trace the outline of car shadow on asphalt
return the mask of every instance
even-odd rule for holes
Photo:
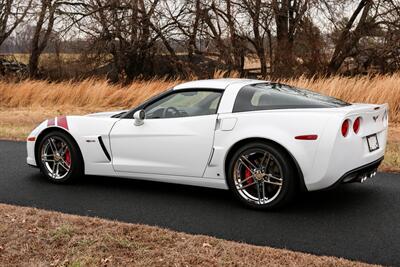
[[[202,205],[207,204],[235,210],[242,210],[247,208],[236,201],[230,192],[226,190],[208,188],[176,184],[130,179],[112,177],[96,176],[86,176],[72,184],[62,185],[63,190],[77,189],[81,192],[93,192],[123,195],[128,196],[138,195],[142,198],[155,199],[162,199],[163,201],[176,202],[182,201],[192,205],[199,203]],[[367,205],[373,202],[376,197],[373,186],[368,186],[368,181],[364,184],[343,184],[333,189],[321,191],[299,193],[291,203],[285,207],[275,212],[287,214],[295,213],[296,214],[318,213],[318,211],[324,211],[338,212],[352,208],[356,208],[362,205]],[[52,184],[39,175],[34,175],[33,180],[41,184]],[[58,187],[59,185],[53,185]]]

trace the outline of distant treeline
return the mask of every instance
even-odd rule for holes
[[[0,5],[0,53],[29,53],[27,72],[30,77],[60,79],[86,77],[92,75],[106,75],[112,81],[130,81],[139,76],[144,78],[156,75],[180,77],[210,77],[218,69],[241,76],[282,77],[326,75],[338,74],[389,73],[400,70],[400,0],[182,0],[178,1],[168,0],[1,0]],[[46,64],[41,64],[44,53],[54,55],[46,58]],[[65,53],[74,54],[66,58]]]

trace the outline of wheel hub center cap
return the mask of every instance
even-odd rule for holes
[[[256,180],[260,181],[264,179],[265,174],[260,170],[256,170],[254,175]]]

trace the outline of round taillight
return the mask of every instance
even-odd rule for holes
[[[348,119],[344,121],[341,128],[342,135],[345,137],[347,136],[350,124],[350,123]]]
[[[359,117],[357,117],[353,124],[353,129],[354,133],[358,134],[356,133],[358,133],[360,128],[361,118]]]

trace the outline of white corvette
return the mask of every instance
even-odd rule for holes
[[[124,177],[226,189],[230,189],[238,199],[250,207],[262,209],[276,208],[288,202],[298,190],[312,191],[328,188],[340,183],[361,182],[374,175],[383,158],[386,145],[388,121],[388,105],[351,104],[309,91],[281,84],[258,80],[238,79],[196,80],[181,84],[149,100],[132,110],[91,114],[84,116],[64,116],[46,120],[33,130],[27,140],[27,164],[39,167],[46,178],[58,183],[67,182],[84,174]]]

